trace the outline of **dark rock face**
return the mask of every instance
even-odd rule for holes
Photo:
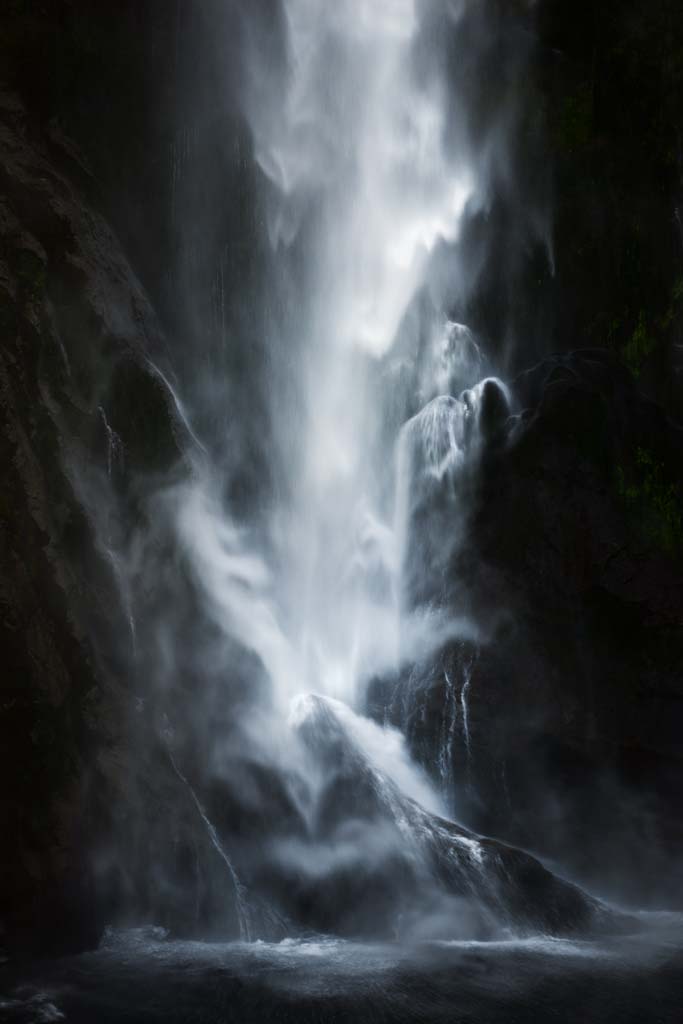
[[[218,799],[216,779],[202,771],[199,753],[212,738],[194,735],[188,710],[194,698],[195,667],[178,664],[174,675],[159,670],[158,610],[188,644],[212,641],[211,630],[197,625],[198,604],[162,513],[153,505],[159,488],[182,479],[188,435],[163,372],[166,344],[155,314],[114,233],[74,170],[74,144],[48,135],[14,95],[0,95],[0,229],[0,319],[3,335],[0,370],[4,496],[0,513],[2,642],[5,664],[0,722],[3,830],[13,839],[3,846],[0,891],[2,942],[9,947],[55,952],[94,946],[104,923],[148,919],[182,935],[224,938],[240,934],[233,882],[187,781],[174,772],[165,735],[169,718],[182,725],[178,755],[184,770],[196,781],[209,812],[249,835],[262,826],[268,798],[279,814],[292,811],[257,765],[242,764],[229,799]],[[212,725],[227,743],[241,693],[234,683],[228,700],[215,696]],[[260,670],[238,645],[226,656],[232,678],[248,678],[250,694],[257,692]],[[139,581],[120,558],[132,549],[139,553]]]
[[[428,666],[417,666],[395,685],[377,686],[369,699],[410,733],[414,750],[449,792],[459,792],[458,811],[477,828],[561,857],[586,879],[623,896],[665,902],[676,897],[680,880],[676,856],[682,837],[678,800],[683,774],[679,736],[683,723],[683,619],[681,506],[683,437],[659,409],[637,391],[628,372],[607,351],[587,350],[547,360],[519,377],[511,388],[522,411],[509,422],[507,446],[482,460],[465,538],[451,558],[448,576],[460,584],[452,592],[455,608],[495,627],[483,643],[454,645]],[[443,532],[444,508],[434,508],[432,525]],[[423,509],[422,534],[430,532],[429,511]]]
[[[479,236],[490,239],[477,289],[464,318],[485,344],[487,353],[501,352],[499,364],[516,373],[554,351],[593,346],[607,347],[640,385],[680,422],[683,411],[680,348],[683,333],[681,207],[683,200],[680,111],[683,100],[683,10],[673,2],[648,3],[644,0],[607,0],[597,5],[590,0],[547,0],[534,6],[529,32],[534,38],[533,71],[529,74],[524,133],[520,133],[522,177],[510,190],[502,188],[486,218],[475,219],[468,229],[475,252]],[[526,237],[516,220],[520,198],[525,210],[532,211]]]
[[[3,677],[1,727],[3,818],[2,908],[7,941],[24,941],[61,949],[92,944],[102,923],[95,898],[91,854],[108,791],[99,760],[121,729],[128,659],[119,640],[128,630],[114,570],[84,506],[82,482],[74,468],[108,476],[112,488],[129,489],[129,503],[135,503],[135,474],[169,466],[179,456],[169,413],[168,395],[146,368],[145,357],[163,344],[154,315],[113,234],[60,165],[59,153],[48,139],[38,137],[24,107],[15,97],[3,95],[0,101],[0,229],[0,318],[3,340],[0,358],[0,414],[2,421],[3,502],[0,520]],[[149,429],[138,429],[141,415]]]

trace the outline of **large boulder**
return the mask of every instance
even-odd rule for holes
[[[280,893],[292,918],[305,926],[336,933],[377,937],[485,937],[505,933],[587,934],[598,929],[623,927],[621,918],[571,884],[551,873],[527,853],[491,839],[483,838],[425,808],[389,776],[381,756],[382,739],[380,727],[365,746],[368,726],[336,702],[311,694],[298,714],[297,731],[311,758],[308,775],[314,781],[311,792],[308,836],[276,845],[272,874],[281,878]]]

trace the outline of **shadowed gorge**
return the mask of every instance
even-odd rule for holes
[[[674,1020],[680,1000],[683,816],[683,434],[681,426],[683,16],[674,3],[463,0],[226,0],[12,3],[0,13],[0,450],[4,482],[0,518],[2,849],[0,865],[0,1018],[19,1021],[284,1020]]]

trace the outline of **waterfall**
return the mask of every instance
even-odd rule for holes
[[[240,939],[248,942],[252,939],[250,916],[246,890],[240,880],[230,859],[221,843],[215,828],[206,813],[192,786],[179,768],[171,751],[168,749],[169,760],[175,773],[190,795],[213,847],[225,866],[234,889],[235,897],[235,907],[238,920]]]
[[[129,568],[140,643],[139,673],[148,672],[156,689],[148,719],[177,702],[186,712],[183,740],[201,762],[206,786],[219,779],[229,801],[218,831],[204,809],[209,805],[168,756],[232,882],[242,939],[259,935],[257,906],[264,878],[289,879],[268,906],[325,877],[331,887],[340,864],[360,878],[375,871],[383,856],[404,860],[391,829],[399,822],[414,847],[410,813],[446,816],[467,778],[471,756],[470,669],[444,661],[446,647],[481,642],[482,629],[458,594],[457,557],[466,541],[474,482],[487,449],[497,443],[511,400],[467,320],[467,297],[475,277],[463,250],[464,228],[487,209],[491,181],[505,131],[488,134],[474,124],[465,83],[473,42],[484,36],[478,5],[415,0],[283,0],[272,19],[256,5],[207,4],[207,24],[214,35],[228,22],[241,24],[237,106],[243,119],[234,135],[209,150],[201,117],[189,128],[189,100],[171,146],[170,197],[180,253],[168,276],[178,290],[188,337],[144,354],[147,369],[162,389],[178,430],[183,457],[147,500],[135,490],[130,504],[148,516],[149,534],[121,565]],[[326,789],[347,781],[301,746],[296,712],[325,700],[372,778],[396,812],[380,836],[364,826],[353,793],[344,818]],[[438,727],[436,780],[415,764],[415,721],[435,716],[420,670],[440,667],[445,695]],[[402,734],[367,717],[369,689],[379,682],[396,690],[389,703],[403,705]],[[231,152],[235,175],[216,196],[229,211],[205,208],[204,189],[213,172],[201,153]],[[478,839],[422,824],[441,845],[456,842],[476,861]],[[413,852],[420,885],[433,889],[429,856]],[[226,852],[232,828],[240,833],[240,878]],[[108,438],[109,477],[119,451],[102,410]],[[258,841],[240,831],[255,818],[262,824]],[[235,220],[243,236],[229,238]],[[217,115],[210,131],[224,130]]]
[[[449,640],[476,636],[476,626],[451,607],[426,597],[439,589],[442,570],[465,528],[467,495],[460,482],[480,455],[484,410],[506,389],[492,378],[479,382],[486,362],[471,330],[450,315],[449,305],[461,289],[457,253],[462,223],[483,201],[484,186],[461,98],[448,87],[447,53],[436,40],[456,36],[466,8],[449,4],[448,12],[425,0],[345,0],[333,6],[316,0],[284,0],[282,61],[273,60],[268,41],[248,18],[242,105],[251,133],[269,249],[259,293],[265,302],[272,288],[280,298],[277,317],[268,320],[262,380],[271,431],[270,466],[276,489],[259,510],[259,530],[240,520],[223,498],[225,466],[215,463],[205,443],[191,482],[174,491],[178,536],[214,625],[258,656],[270,681],[274,721],[285,721],[290,701],[300,692],[316,691],[362,712],[369,681],[434,654]],[[447,524],[431,537],[429,551],[413,529],[426,503],[443,490],[449,494]],[[222,254],[212,270],[209,307],[212,329],[224,337],[226,312]],[[402,351],[412,376],[405,408],[393,427],[395,356]],[[467,686],[459,694],[469,752]],[[455,282],[450,294],[443,283],[443,265],[449,265]],[[178,397],[175,404],[194,437],[188,413]]]
[[[254,140],[255,157],[268,182],[268,230],[276,264],[288,265],[305,246],[306,266],[298,322],[303,337],[292,339],[276,330],[271,343],[298,352],[295,409],[274,397],[272,414],[287,447],[279,453],[288,499],[277,511],[276,556],[279,568],[275,599],[286,612],[284,628],[298,654],[302,689],[317,689],[357,707],[362,704],[364,679],[395,666],[401,652],[392,597],[398,545],[392,531],[394,512],[386,498],[391,471],[382,434],[388,393],[383,368],[412,301],[428,279],[431,257],[440,246],[454,244],[474,185],[465,152],[449,145],[446,135],[451,109],[439,68],[431,69],[421,53],[428,9],[412,0],[373,3],[347,0],[333,6],[309,0],[286,0],[286,73],[276,82],[257,51],[252,55],[245,105]]]

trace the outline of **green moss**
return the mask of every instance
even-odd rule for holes
[[[683,277],[678,277],[674,283],[672,288],[670,301],[668,307],[658,321],[658,325],[663,331],[669,328],[680,313],[683,306]]]
[[[638,379],[641,373],[643,365],[649,355],[657,348],[657,340],[649,329],[644,311],[641,309],[636,327],[622,351],[622,359],[634,378]]]
[[[646,449],[638,447],[635,452],[632,472],[628,473],[619,465],[616,471],[616,485],[618,494],[638,523],[643,534],[649,542],[669,554],[674,554],[683,551],[683,512],[679,485],[668,480],[664,466]]]
[[[673,283],[668,304],[662,314],[649,319],[644,310],[640,310],[635,328],[621,350],[621,359],[635,379],[639,378],[646,360],[658,347],[666,341],[665,335],[683,310],[683,277],[678,277]],[[611,323],[607,334],[608,342],[612,343],[620,328],[624,323],[624,319],[616,317]]]
[[[574,93],[565,99],[554,122],[551,126],[551,131],[557,148],[567,153],[571,153],[584,149],[590,144],[593,134],[593,98],[592,89],[589,83],[583,83]]]

